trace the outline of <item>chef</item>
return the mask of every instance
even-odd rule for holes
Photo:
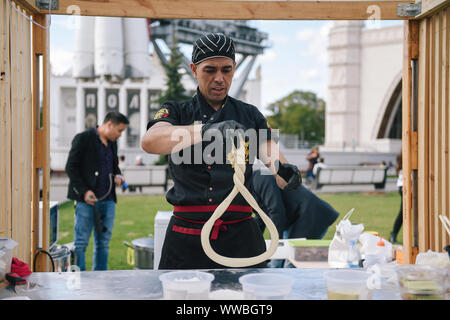
[[[167,192],[166,199],[174,208],[166,233],[159,266],[160,269],[202,269],[225,268],[213,261],[205,254],[201,245],[200,236],[202,226],[231,191],[234,185],[233,179],[234,169],[231,152],[231,143],[238,143],[237,132],[245,136],[246,159],[245,186],[251,190],[252,163],[257,156],[278,178],[280,188],[297,188],[301,183],[301,177],[297,167],[288,163],[271,138],[271,131],[265,118],[257,108],[228,95],[236,67],[234,43],[231,38],[221,33],[209,33],[202,36],[194,42],[190,68],[198,84],[197,93],[190,99],[181,103],[170,101],[164,103],[153,119],[148,123],[147,131],[142,140],[142,148],[150,154],[169,154],[169,169],[175,185]],[[226,211],[215,223],[210,235],[210,243],[215,252],[223,256],[235,258],[253,257],[264,252],[266,247],[262,233],[252,217],[252,209],[242,195],[238,194]],[[263,262],[252,267],[265,267],[267,262]]]

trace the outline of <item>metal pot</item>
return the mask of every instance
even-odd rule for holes
[[[127,263],[130,265],[134,265],[134,269],[153,269],[154,259],[154,238],[141,238],[133,240],[131,244],[126,241],[123,241],[124,244],[129,247],[127,254]]]
[[[70,265],[70,261],[71,253],[68,247],[67,247],[63,245],[56,245],[51,248],[50,253],[51,256],[54,263],[54,272],[67,272]]]

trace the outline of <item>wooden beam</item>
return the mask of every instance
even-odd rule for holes
[[[29,14],[34,14],[39,13],[40,9],[36,7],[36,0],[14,0],[14,2],[22,8],[26,10]],[[9,1],[7,0],[6,0],[7,2]]]
[[[188,1],[182,0],[59,0],[59,9],[51,14],[72,14],[94,16],[134,17],[176,19],[263,20],[363,20],[370,19],[393,20],[404,20],[411,19],[415,17],[397,17],[397,8],[398,4],[412,4],[415,0],[357,1],[344,1],[340,0],[316,1],[308,0],[290,1],[216,0],[192,0]],[[41,14],[48,13],[48,10],[41,10]]]
[[[414,18],[418,19],[422,19],[430,16],[441,10],[442,10],[446,7],[450,6],[450,2],[447,0],[421,0],[421,13]]]

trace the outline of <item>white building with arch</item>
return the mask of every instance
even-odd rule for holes
[[[401,101],[402,57],[403,25],[366,29],[363,21],[340,21],[335,22],[329,33],[328,54],[328,93],[326,111],[326,127],[325,142],[323,150],[332,151],[357,151],[391,153],[398,153],[401,148]]]

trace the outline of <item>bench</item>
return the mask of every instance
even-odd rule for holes
[[[319,189],[324,185],[347,185],[374,184],[375,189],[384,189],[385,187],[388,167],[378,166],[329,166],[322,168],[318,168],[314,184],[315,189]]]
[[[142,192],[142,187],[150,187],[159,186],[163,187],[166,193],[168,186],[168,178],[169,174],[167,165],[147,165],[145,166],[128,166],[121,168],[121,172],[129,186],[129,190],[132,192],[139,188]]]

